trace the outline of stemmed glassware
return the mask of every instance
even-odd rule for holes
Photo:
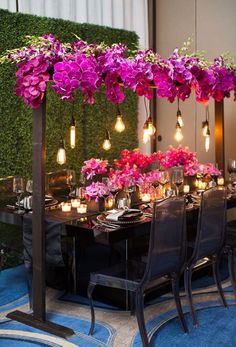
[[[76,174],[74,170],[67,170],[67,183],[70,189],[69,196],[73,194],[72,193],[76,186]]]
[[[162,195],[165,196],[165,186],[169,181],[169,172],[165,170],[161,171],[160,170],[160,175],[158,179],[158,183],[162,186]]]
[[[22,177],[16,176],[14,177],[13,178],[13,192],[16,193],[17,198],[17,202],[18,210],[17,209],[16,213],[23,213],[23,212],[20,205],[21,197],[25,190],[24,189],[24,179]]]
[[[109,179],[107,182],[107,185],[111,194],[112,194],[113,204],[113,206],[115,206],[115,202],[116,196],[120,190],[120,188],[116,183]]]
[[[102,179],[102,183],[105,185],[106,189],[104,189],[103,196],[105,203],[105,211],[107,210],[106,205],[107,207],[107,200],[110,195],[110,191],[108,186],[109,178],[107,177],[103,177]]]
[[[172,181],[173,183],[176,187],[176,195],[179,196],[179,188],[183,183],[184,177],[183,168],[181,167],[177,167],[173,169],[172,174]]]
[[[32,180],[28,180],[26,184],[26,192],[29,192],[27,193],[32,194],[33,190],[33,181]]]
[[[236,171],[236,160],[232,159],[228,159],[228,166],[227,166],[229,174],[229,180],[231,184],[232,178],[232,173],[235,173]]]
[[[136,190],[136,186],[134,185],[129,186],[125,187],[125,191],[128,195],[128,208],[132,207],[131,206],[131,201],[132,203],[131,198],[131,194]]]

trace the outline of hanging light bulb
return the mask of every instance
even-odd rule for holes
[[[75,147],[75,140],[76,136],[75,131],[75,120],[73,115],[72,114],[70,125],[70,146],[73,150]]]
[[[174,137],[177,142],[180,142],[183,138],[183,136],[182,132],[181,127],[178,121],[177,121],[176,126],[176,130],[175,135]]]
[[[147,120],[144,124],[143,129],[143,143],[146,144],[149,142],[150,138],[148,124]]]
[[[118,112],[116,121],[115,126],[115,130],[120,133],[124,131],[125,129],[125,125],[122,119],[122,117],[119,107],[118,108]]]
[[[108,151],[111,147],[110,136],[109,132],[106,128],[105,133],[105,138],[102,146],[104,150]]]
[[[59,143],[57,154],[57,163],[61,165],[65,164],[66,162],[66,153],[64,145],[64,141],[62,137],[61,136]]]
[[[204,137],[208,135],[207,134],[209,128],[209,124],[207,120],[205,121],[203,121],[202,124],[202,133]]]
[[[209,127],[208,127],[205,138],[205,148],[206,152],[208,152],[210,147],[210,131]]]
[[[147,127],[148,127],[147,131],[149,135],[149,136],[153,136],[155,134],[156,130],[155,125],[154,127],[152,119],[151,115],[150,115],[147,120]]]
[[[177,115],[176,114],[177,118],[177,122],[178,122],[180,127],[182,128],[184,126],[183,117],[182,119],[182,114],[179,108],[179,98],[176,100],[178,100],[178,104]]]

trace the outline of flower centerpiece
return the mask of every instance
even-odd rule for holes
[[[93,211],[104,211],[105,203],[104,198],[109,196],[110,195],[110,191],[108,187],[108,186],[101,182],[92,182],[90,185],[85,188],[85,197],[88,201],[88,210]]]
[[[104,160],[95,158],[92,158],[84,162],[84,164],[81,170],[81,172],[85,175],[87,180],[89,180],[93,178],[96,175],[107,173],[108,160]]]

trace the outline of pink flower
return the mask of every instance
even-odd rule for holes
[[[85,190],[85,195],[86,199],[96,199],[96,201],[98,201],[100,197],[101,198],[110,194],[109,188],[103,183],[101,182],[92,182],[92,184],[86,187]]]
[[[107,168],[108,162],[107,160],[104,160],[92,158],[90,160],[84,161],[84,165],[85,164],[82,168],[81,172],[85,174],[87,179],[91,179],[93,177],[98,174],[102,174],[107,172]]]

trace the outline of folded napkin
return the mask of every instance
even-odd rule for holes
[[[134,212],[138,212],[140,213],[141,211],[137,209],[130,209],[114,210],[114,209],[110,211],[106,218],[107,220],[112,221],[118,221],[120,217],[126,214]]]

